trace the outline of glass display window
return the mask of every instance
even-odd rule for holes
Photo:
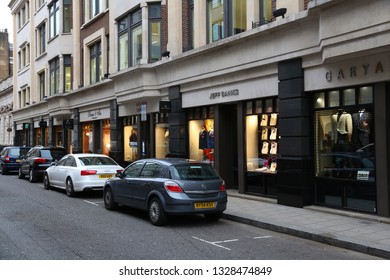
[[[168,156],[169,152],[169,143],[170,137],[168,121],[168,114],[159,113],[155,113],[155,144],[156,142],[155,153],[157,158],[165,158]]]
[[[333,100],[332,104],[340,103],[342,106],[338,108],[326,108],[315,112],[315,125],[314,129],[315,137],[315,175],[321,177],[366,181],[375,181],[375,160],[374,145],[375,141],[374,122],[374,115],[372,99],[367,92],[373,92],[370,90],[348,89],[344,91],[339,100]],[[332,92],[327,93],[329,98],[333,98]],[[362,104],[360,100],[365,100],[367,104]],[[359,92],[362,92],[363,98]]]
[[[272,173],[276,173],[277,169],[278,147],[278,142],[279,138],[278,129],[279,115],[276,110],[278,105],[276,98],[268,98],[270,99],[250,101],[246,102],[246,111],[247,115],[245,120],[246,136],[246,163],[247,171],[253,172]]]
[[[207,106],[203,107],[192,108],[187,111],[188,126],[189,132],[189,153],[190,159],[209,162],[213,163],[214,161],[214,110],[213,106]]]
[[[83,141],[83,153],[92,153],[93,151],[93,126],[92,122],[88,122],[83,124],[83,137],[82,135]]]
[[[108,156],[111,149],[111,145],[110,128],[110,121],[108,120],[103,120],[103,139],[102,137],[103,145],[103,154],[107,155]]]

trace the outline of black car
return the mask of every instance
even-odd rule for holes
[[[9,147],[5,147],[1,150],[0,155],[0,159],[1,171],[3,175],[7,174],[11,171],[18,171],[19,169],[20,163],[22,159],[27,153],[31,147],[11,146]]]
[[[38,179],[42,180],[44,172],[51,164],[53,162],[60,160],[64,155],[68,154],[67,150],[62,147],[50,147],[36,146],[31,148],[23,159],[20,165],[18,175],[19,179],[23,179],[27,174],[29,177],[29,181],[33,183],[37,181]]]
[[[120,204],[125,205],[147,211],[149,215],[150,222],[154,225],[163,225],[167,219],[167,215],[200,214],[204,214],[207,219],[214,220],[218,220],[227,206],[227,195],[224,182],[213,167],[209,163],[195,162],[184,159],[175,159],[145,159],[134,162],[116,176],[106,181],[103,191],[104,203],[107,210],[114,210]]]

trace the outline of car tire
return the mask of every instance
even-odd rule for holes
[[[66,183],[66,193],[68,197],[73,197],[75,195],[73,185],[72,179],[71,178],[67,178]]]
[[[157,198],[153,198],[150,202],[148,206],[148,211],[149,219],[152,224],[156,226],[160,226],[166,223],[167,219],[167,216],[165,212],[159,199]]]
[[[37,180],[36,175],[33,168],[31,168],[29,172],[29,180],[31,183],[35,183]]]
[[[8,172],[4,165],[3,164],[1,171],[2,171],[2,175],[7,175],[8,173]]]
[[[210,221],[217,221],[221,218],[223,213],[221,212],[217,212],[219,213],[214,213],[204,214],[205,218]]]
[[[22,172],[20,167],[18,170],[18,178],[20,179],[24,179],[25,177],[25,176]]]
[[[49,190],[50,190],[51,187],[50,184],[49,178],[47,173],[45,173],[44,176],[43,181],[44,189]]]
[[[109,187],[104,190],[104,204],[106,209],[109,210],[113,210],[117,209],[118,205],[115,201],[114,198],[112,190]]]

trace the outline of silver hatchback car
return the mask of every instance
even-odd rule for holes
[[[106,181],[103,192],[105,208],[109,210],[114,210],[120,204],[147,211],[149,215],[150,222],[154,225],[163,225],[167,220],[167,215],[204,214],[207,219],[214,220],[218,220],[227,206],[227,195],[224,181],[220,177],[216,171],[210,164],[190,161],[185,159],[175,159],[145,159],[136,161],[127,167],[124,171],[119,173],[113,178]]]

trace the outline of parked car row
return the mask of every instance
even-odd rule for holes
[[[63,147],[46,147],[38,146],[33,148],[25,147],[6,147],[1,152],[1,168],[3,176],[10,171],[17,171],[19,180],[27,176],[30,182],[43,181],[44,188],[48,190],[54,188],[64,189],[67,195],[71,198],[77,192],[103,190],[104,205],[107,210],[114,210],[123,205],[143,210],[148,213],[150,222],[154,225],[164,225],[169,215],[203,214],[208,220],[218,220],[227,206],[227,196],[225,184],[211,164],[183,159],[144,159],[136,161],[125,168],[122,167],[111,158],[101,154],[69,154]]]

